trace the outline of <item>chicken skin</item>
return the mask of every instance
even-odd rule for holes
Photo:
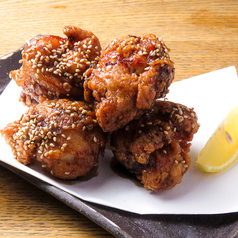
[[[90,65],[96,62],[99,58],[101,47],[98,38],[91,32],[72,26],[67,26],[63,28],[63,33],[68,37],[63,37],[51,35],[42,35],[32,39],[22,52],[22,66],[21,68],[10,73],[10,77],[14,79],[18,86],[22,87],[21,101],[22,101],[29,106],[33,103],[39,103],[47,99],[64,98],[79,99],[83,99],[83,74]]]
[[[103,152],[105,145],[105,135],[102,130],[98,125],[95,114],[86,103],[82,102],[71,101],[67,99],[57,99],[50,101],[47,100],[35,106],[31,106],[25,114],[23,114],[20,120],[10,123],[0,132],[4,137],[6,141],[10,146],[14,155],[18,161],[26,165],[32,162],[36,159],[41,162],[43,167],[56,177],[63,179],[73,179],[82,176],[87,175],[92,169],[98,165],[98,160],[99,154]]]
[[[102,50],[100,60],[96,67],[90,69],[85,73],[84,94],[85,100],[94,104],[96,114],[100,127],[106,132],[111,132],[125,126],[127,123],[143,114],[143,111],[150,108],[153,104],[155,99],[164,97],[168,91],[168,88],[174,77],[174,67],[169,55],[169,50],[161,39],[152,34],[147,34],[138,36],[129,36],[115,40],[110,43]]]
[[[111,134],[111,141],[115,158],[140,180],[147,190],[160,191],[171,188],[180,183],[184,174],[185,174],[189,167],[191,161],[189,153],[191,144],[189,143],[193,138],[194,134],[198,131],[199,125],[197,122],[197,117],[193,109],[190,109],[182,105],[167,101],[161,101],[157,100],[152,109],[145,114],[138,120],[133,120],[125,127]]]

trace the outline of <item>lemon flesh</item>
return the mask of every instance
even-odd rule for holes
[[[234,163],[238,158],[238,106],[236,106],[220,124],[216,130],[209,139],[199,154],[196,163],[196,167],[206,172],[218,172],[222,171],[226,169]]]

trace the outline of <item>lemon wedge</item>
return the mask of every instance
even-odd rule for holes
[[[196,167],[206,172],[218,172],[223,171],[232,165],[238,158],[238,106],[236,106],[220,124],[216,130],[209,139],[199,154],[196,163]]]

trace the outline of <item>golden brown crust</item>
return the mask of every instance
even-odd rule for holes
[[[180,183],[190,164],[190,157],[188,153],[190,149],[190,143],[199,126],[195,112],[183,105],[171,102],[158,100],[164,97],[168,93],[168,89],[174,78],[174,65],[169,56],[169,50],[161,39],[152,34],[147,34],[136,36],[131,35],[111,41],[103,50],[99,59],[101,48],[99,40],[92,32],[71,26],[62,29],[67,38],[49,35],[36,37],[25,48],[22,54],[22,67],[18,70],[13,71],[9,74],[23,90],[20,97],[23,102],[30,107],[20,120],[10,123],[0,132],[11,147],[14,154],[19,162],[27,165],[36,158],[49,171],[56,177],[63,179],[71,179],[88,174],[98,163],[98,157],[105,147],[106,139],[106,132],[111,132],[111,140],[115,157],[122,164],[142,182],[147,190],[160,191],[171,188]],[[85,100],[94,106],[78,101],[84,96]]]
[[[73,102],[67,99],[56,99],[52,101],[47,100],[40,104],[30,107],[28,111],[22,115],[20,120],[9,124],[0,132],[4,136],[7,143],[11,146],[12,150],[18,161],[26,165],[32,162],[36,158],[41,162],[43,167],[50,171],[55,176],[62,179],[71,179],[88,174],[92,168],[96,167],[98,163],[98,157],[105,147],[105,135],[98,125],[95,114],[86,103],[77,101]]]
[[[101,127],[107,132],[112,131],[124,126],[133,119],[141,115],[143,111],[151,107],[156,98],[160,98],[165,96],[174,77],[174,66],[168,54],[169,50],[161,39],[151,34],[136,36],[129,36],[115,40],[108,44],[102,51],[100,59],[96,68],[91,69],[87,72],[84,86],[85,92],[85,99],[90,102],[94,102],[95,109],[97,118]]]
[[[190,157],[188,153],[190,149],[190,142],[197,131],[199,126],[197,122],[197,118],[194,111],[182,105],[166,101],[159,101],[158,99],[152,109],[145,114],[139,119],[131,122],[124,128],[112,133],[111,140],[114,150],[114,155],[130,172],[136,174],[137,178],[143,182],[145,189],[159,191],[171,188],[181,182],[183,176],[187,170],[190,164]]]
[[[22,67],[19,69],[11,72],[10,75],[23,90],[21,97],[22,101],[29,106],[31,103],[31,99],[35,102],[41,102],[46,99],[63,98],[83,99],[83,73],[88,69],[90,65],[98,60],[101,48],[99,40],[92,32],[71,26],[67,26],[63,28],[63,32],[68,37],[62,37],[50,35],[40,36],[33,39],[25,48],[22,53]]]

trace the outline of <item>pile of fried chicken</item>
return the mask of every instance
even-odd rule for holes
[[[99,155],[103,155],[108,141],[116,159],[128,170],[136,176],[147,190],[160,191],[171,188],[180,183],[189,166],[191,161],[189,153],[192,139],[199,127],[196,114],[193,109],[177,103],[167,101],[165,97],[174,78],[174,65],[169,56],[169,50],[162,39],[152,34],[147,34],[135,36],[131,35],[113,40],[102,49],[99,39],[92,32],[72,26],[67,26],[62,29],[66,37],[47,35],[38,36],[29,42],[22,52],[21,68],[10,72],[10,76],[22,90],[19,100],[30,108],[17,121],[10,123],[0,131],[11,148],[14,155],[18,161],[26,165],[36,160],[55,177],[66,180],[87,175],[94,168],[98,166]]]

